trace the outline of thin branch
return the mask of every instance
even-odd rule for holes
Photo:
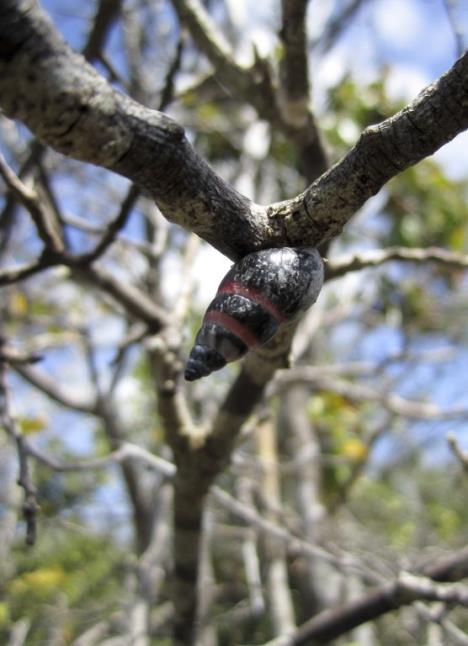
[[[61,264],[58,258],[49,256],[42,256],[38,261],[30,263],[26,263],[13,267],[0,270],[0,287],[16,283],[56,266]]]
[[[184,50],[185,40],[184,34],[181,34],[177,42],[174,57],[167,71],[165,80],[161,94],[158,109],[164,111],[172,101],[174,96],[175,82],[175,78],[177,73],[180,69],[182,61],[182,55]]]
[[[368,386],[335,378],[313,374],[308,375],[306,370],[299,369],[298,371],[292,370],[288,373],[283,374],[280,382],[270,390],[270,394],[276,393],[277,388],[282,388],[285,384],[298,383],[311,383],[318,389],[336,393],[351,401],[366,403],[375,403],[395,414],[411,418],[433,420],[464,419],[468,417],[468,408],[463,406],[455,406],[446,410],[440,409],[437,405],[420,401],[409,400],[395,393],[385,393],[379,392]]]
[[[333,640],[366,622],[374,620],[388,613],[419,600],[434,601],[440,601],[457,604],[466,607],[468,603],[468,588],[460,585],[437,585],[427,577],[415,576],[403,571],[398,578],[393,582],[366,594],[359,598],[338,608],[324,611],[301,626],[284,646],[303,645],[314,643],[326,643]]]
[[[97,265],[89,266],[81,266],[79,262],[76,267],[73,259],[68,259],[66,264],[71,267],[74,278],[80,281],[85,281],[89,286],[97,287],[102,291],[110,296],[117,302],[122,305],[129,314],[147,324],[150,330],[154,333],[159,331],[168,324],[169,320],[167,313],[155,303],[143,292],[131,284],[121,281],[106,269]]]
[[[11,410],[10,395],[7,382],[6,365],[3,361],[0,361],[0,424],[16,444],[18,456],[19,468],[18,485],[23,488],[24,492],[23,514],[26,525],[26,543],[29,545],[34,545],[36,540],[37,530],[37,514],[39,507],[37,500],[37,491],[31,477],[25,444],[25,439],[19,430]]]
[[[407,262],[415,262],[419,263],[432,261],[452,269],[468,269],[468,255],[439,248],[433,247],[429,247],[425,249],[418,248],[396,247],[362,252],[354,254],[350,254],[333,259],[329,259],[325,266],[325,280],[331,280],[342,276],[350,272],[360,270],[369,267],[375,267],[390,261],[396,260]]]
[[[55,402],[66,408],[85,413],[94,413],[96,407],[96,403],[94,399],[80,396],[70,389],[65,390],[62,385],[58,385],[56,380],[51,378],[47,374],[29,366],[21,365],[15,365],[13,369],[24,379]]]
[[[126,196],[123,200],[117,217],[108,224],[101,239],[92,251],[79,255],[74,258],[74,263],[79,264],[88,264],[93,262],[98,258],[102,256],[109,247],[116,239],[118,233],[123,229],[134,206],[137,200],[140,195],[140,191],[136,185],[132,184],[129,189]]]
[[[463,467],[464,471],[468,473],[468,452],[463,450],[460,446],[457,439],[454,434],[447,434],[447,440],[449,444],[450,449],[461,465]]]
[[[101,57],[102,49],[105,44],[107,38],[110,30],[113,24],[119,15],[122,4],[122,0],[100,0],[96,12],[90,32],[85,46],[83,49],[83,54],[88,60],[92,61]]]
[[[0,337],[0,363],[7,363],[13,366],[18,365],[35,363],[41,360],[42,356],[36,352],[26,352],[20,349],[7,345]]]
[[[329,50],[337,41],[361,7],[367,0],[349,0],[348,4],[343,8],[338,11],[336,15],[331,18],[325,28],[324,32],[312,43],[312,47],[316,48],[317,47],[325,51]]]
[[[421,602],[416,602],[415,606],[418,613],[425,621],[434,623],[442,628],[450,639],[454,646],[468,646],[468,636],[446,617],[448,610],[447,604],[438,604],[434,609]]]
[[[278,94],[279,105],[283,119],[294,133],[293,140],[299,152],[303,174],[309,183],[326,171],[329,165],[327,158],[310,105],[309,60],[307,43],[306,20],[308,4],[307,0],[282,0],[282,26],[279,34],[283,45],[283,53],[280,69],[280,88]]]
[[[3,156],[0,153],[0,174],[8,187],[30,214],[39,234],[46,248],[52,252],[61,252],[64,248],[63,242],[55,230],[51,221],[52,219],[49,213],[47,213],[37,193],[33,190],[26,186],[7,164]]]
[[[260,532],[281,542],[286,546],[289,554],[318,558],[340,569],[350,569],[359,573],[368,581],[379,582],[379,578],[361,563],[350,555],[340,556],[334,554],[320,546],[296,536],[282,526],[263,517],[255,508],[240,501],[221,488],[215,485],[210,489],[210,495],[224,508],[237,517]]]
[[[172,479],[176,472],[176,467],[170,462],[136,445],[124,441],[119,448],[112,452],[104,456],[90,460],[84,460],[77,463],[65,463],[46,454],[31,443],[28,438],[24,438],[24,448],[25,452],[45,466],[54,471],[61,473],[82,472],[100,470],[109,466],[122,463],[128,460],[132,460],[136,459],[141,461],[146,465],[159,473],[166,479]]]
[[[461,56],[466,48],[464,40],[464,34],[460,24],[457,20],[455,15],[457,0],[443,0],[443,5],[445,9],[450,27],[454,37],[455,43],[455,51],[457,56]]]
[[[11,237],[15,222],[17,201],[15,196],[10,192],[6,198],[5,204],[0,214],[0,227],[1,231],[0,242],[0,259],[7,249]],[[41,160],[45,150],[44,146],[36,140],[32,140],[30,144],[27,156],[21,165],[18,171],[18,175],[21,180],[26,181],[29,179],[37,162]]]

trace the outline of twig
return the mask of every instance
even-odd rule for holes
[[[447,440],[449,444],[450,449],[461,465],[466,472],[468,472],[468,452],[463,450],[460,446],[457,439],[454,434],[451,433],[447,435]]]
[[[385,393],[379,392],[368,386],[331,377],[308,374],[301,370],[296,373],[292,371],[288,374],[282,375],[282,379],[270,389],[269,394],[271,395],[276,393],[287,384],[298,383],[311,383],[318,389],[336,393],[351,401],[360,402],[372,402],[378,404],[392,413],[411,418],[433,420],[447,420],[468,418],[468,408],[461,406],[449,408],[445,410],[441,409],[435,404],[419,401],[409,400],[395,393]]]
[[[87,41],[83,49],[83,54],[88,60],[92,61],[97,58],[101,58],[103,47],[113,23],[117,18],[121,10],[122,0],[100,0],[94,18],[91,30],[90,30]]]
[[[362,575],[368,580],[380,583],[380,578],[353,557],[347,555],[343,557],[335,555],[321,547],[313,544],[294,535],[282,526],[268,520],[258,513],[256,509],[241,502],[219,487],[215,485],[210,491],[212,497],[227,510],[251,526],[285,544],[290,554],[300,554],[321,559],[340,569],[351,569]]]
[[[284,646],[304,645],[314,643],[327,643],[333,640],[368,621],[374,620],[390,612],[419,600],[434,601],[468,606],[468,587],[457,584],[449,585],[442,585],[434,583],[429,577],[415,576],[403,571],[396,580],[337,608],[323,611],[301,626]]]
[[[46,373],[30,366],[19,364],[14,366],[15,371],[24,379],[46,395],[51,399],[62,406],[81,412],[94,414],[96,407],[96,402],[94,398],[77,395],[72,389],[66,389],[62,386],[57,384],[57,381],[48,376]]]
[[[343,276],[349,272],[363,269],[369,267],[375,267],[387,262],[394,260],[409,262],[426,262],[430,261],[438,263],[453,269],[468,269],[468,255],[449,251],[435,247],[431,247],[424,249],[400,247],[391,247],[386,249],[368,251],[356,254],[352,254],[335,259],[329,259],[325,267],[325,280],[331,280]]]
[[[463,31],[458,23],[454,14],[454,10],[456,7],[456,2],[453,0],[443,0],[443,5],[445,9],[450,26],[452,32],[455,40],[455,51],[457,56],[461,56],[466,49],[464,41],[464,35]]]
[[[73,264],[88,264],[93,262],[102,255],[115,240],[120,230],[124,227],[131,212],[140,194],[139,188],[133,183],[129,189],[121,205],[120,210],[116,218],[109,223],[106,228],[103,236],[92,251],[74,257]]]
[[[132,460],[136,459],[144,462],[147,466],[156,471],[165,479],[172,479],[176,472],[176,468],[174,464],[136,445],[124,441],[119,448],[112,452],[100,457],[75,463],[70,462],[66,463],[47,455],[42,451],[33,445],[27,438],[23,438],[23,449],[26,454],[32,457],[48,468],[59,473],[81,472],[98,470],[106,468],[111,465],[120,464],[128,460]]]
[[[8,345],[0,338],[0,362],[7,363],[11,365],[31,364],[39,361],[43,358],[38,352],[26,352]]]
[[[283,53],[280,63],[280,88],[277,94],[279,108],[283,119],[297,148],[301,162],[301,170],[308,183],[311,182],[328,169],[328,161],[311,108],[310,97],[309,68],[309,57],[306,26],[306,16],[309,3],[302,0],[282,0],[282,26],[279,34],[283,45]]]
[[[52,224],[50,214],[46,213],[44,206],[41,202],[37,193],[33,190],[26,186],[7,164],[3,156],[0,153],[0,174],[8,187],[30,214],[40,236],[46,248],[51,252],[60,252],[64,250],[63,242]]]
[[[34,545],[37,533],[37,515],[39,508],[37,500],[37,491],[31,477],[25,444],[25,439],[20,432],[15,421],[11,411],[10,396],[7,382],[6,365],[3,361],[0,361],[0,424],[11,438],[15,441],[17,449],[19,468],[18,485],[24,489],[23,515],[26,525],[26,543],[29,545]]]

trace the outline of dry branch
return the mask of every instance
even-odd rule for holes
[[[342,276],[350,272],[359,270],[370,267],[376,267],[380,265],[394,260],[406,262],[415,262],[419,263],[428,262],[434,262],[452,269],[459,269],[463,270],[468,268],[468,255],[439,248],[434,247],[430,247],[423,249],[418,248],[396,247],[369,251],[339,257],[335,259],[329,259],[325,267],[325,280],[331,280]]]

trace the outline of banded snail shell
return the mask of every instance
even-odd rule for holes
[[[232,266],[220,284],[216,296],[208,307],[186,365],[185,379],[191,381],[201,378],[246,354],[253,347],[264,344],[271,339],[281,325],[293,319],[315,302],[323,284],[323,263],[318,250],[310,248],[287,248],[268,249],[248,254]]]

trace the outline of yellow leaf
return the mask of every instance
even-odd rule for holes
[[[13,596],[34,595],[37,597],[46,597],[57,592],[58,589],[66,583],[67,576],[63,569],[59,567],[51,567],[47,568],[41,568],[28,572],[26,572],[11,582],[9,591]]]
[[[8,605],[4,602],[0,602],[0,628],[8,625],[10,619],[10,615]]]
[[[16,316],[23,316],[27,314],[29,306],[27,298],[24,292],[20,291],[15,291],[11,297],[10,302],[10,306],[12,314]]]
[[[21,578],[24,583],[28,586],[36,589],[39,588],[45,590],[54,589],[62,585],[66,579],[66,574],[61,567],[52,567],[48,568],[42,568],[23,574]]]
[[[347,457],[354,461],[359,461],[363,460],[367,457],[368,453],[368,448],[366,444],[361,440],[357,438],[349,438],[343,442],[341,449],[342,453]]]
[[[41,431],[45,429],[48,421],[46,415],[35,415],[37,416],[24,417],[20,418],[18,422],[21,432],[25,435],[33,434]]]

